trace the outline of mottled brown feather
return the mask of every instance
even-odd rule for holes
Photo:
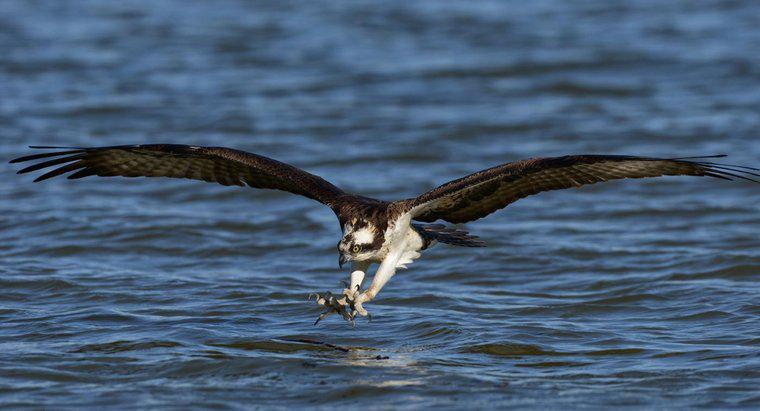
[[[401,201],[405,209],[412,212],[414,220],[425,222],[443,220],[452,223],[464,223],[482,218],[522,198],[545,191],[563,189],[617,179],[654,177],[666,175],[685,175],[729,178],[733,177],[755,181],[746,175],[758,176],[751,167],[733,166],[679,159],[665,159],[629,156],[599,155],[576,155],[559,157],[529,159],[501,165],[478,172],[445,184],[416,198]]]
[[[319,177],[290,165],[259,155],[222,147],[201,147],[167,144],[151,144],[89,148],[67,148],[63,151],[26,156],[10,161],[15,163],[43,159],[47,160],[22,169],[18,173],[25,173],[57,165],[63,165],[41,176],[35,182],[77,170],[67,178],[74,179],[95,175],[103,176],[186,178],[218,183],[224,185],[234,185],[286,191],[319,201],[335,209],[338,205],[338,199],[346,194],[334,185]]]
[[[605,155],[583,155],[529,159],[501,165],[447,183],[416,198],[394,202],[387,202],[346,193],[322,178],[287,164],[259,155],[222,147],[201,147],[166,144],[153,144],[89,148],[55,147],[31,147],[36,148],[66,150],[26,156],[10,161],[14,163],[45,159],[19,171],[25,173],[60,165],[34,180],[39,181],[70,172],[69,180],[92,176],[159,177],[182,178],[213,182],[224,185],[235,185],[286,191],[319,201],[331,207],[336,214],[342,226],[357,218],[372,222],[380,234],[403,213],[411,212],[416,221],[431,222],[441,219],[452,223],[462,223],[482,218],[522,198],[544,191],[577,187],[615,179],[653,177],[665,175],[683,175],[706,176],[724,179],[738,178],[758,182],[749,176],[760,177],[757,168],[708,162],[705,157],[670,159]],[[434,234],[453,243],[473,242],[462,234],[438,230]],[[434,232],[436,226],[427,226],[427,231]]]

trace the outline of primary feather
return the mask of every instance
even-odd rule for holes
[[[574,155],[569,156],[528,159],[496,166],[447,183],[420,196],[402,202],[412,214],[414,220],[425,222],[444,220],[451,223],[464,223],[482,218],[522,198],[545,191],[563,189],[617,179],[654,177],[666,175],[681,175],[704,176],[726,179],[738,178],[755,181],[747,175],[760,176],[755,168],[681,159],[666,159],[643,157],[608,155]],[[696,160],[722,156],[690,158]]]
[[[222,147],[203,147],[169,144],[149,144],[86,148],[34,146],[32,148],[65,150],[30,155],[12,160],[13,163],[46,159],[20,170],[19,174],[35,171],[55,166],[60,166],[38,177],[35,182],[44,180],[70,172],[69,179],[76,179],[91,176],[158,177],[183,178],[212,182],[228,186],[234,185],[286,191],[319,201],[332,207],[344,192],[322,178],[290,165],[260,155]]]

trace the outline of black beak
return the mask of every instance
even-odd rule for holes
[[[339,267],[342,269],[346,262],[348,262],[348,259],[341,253],[339,257]]]

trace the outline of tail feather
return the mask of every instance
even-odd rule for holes
[[[434,241],[458,246],[469,247],[486,247],[485,241],[480,240],[478,236],[471,235],[466,231],[450,227],[440,224],[412,224],[413,227],[425,241],[425,249]]]

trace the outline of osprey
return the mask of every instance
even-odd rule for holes
[[[55,150],[17,158],[10,163],[43,160],[21,170],[18,174],[59,166],[33,180],[40,181],[71,172],[67,179],[77,179],[89,176],[160,177],[182,178],[214,182],[227,186],[232,185],[281,190],[307,197],[330,207],[338,218],[344,236],[337,245],[340,267],[351,262],[350,280],[340,295],[316,294],[316,303],[324,309],[315,324],[330,314],[339,313],[345,320],[353,322],[357,315],[369,316],[363,304],[374,299],[399,268],[403,268],[421,256],[421,252],[437,242],[466,247],[482,247],[485,243],[465,231],[439,224],[424,224],[441,220],[454,224],[470,222],[484,217],[522,198],[544,191],[570,188],[616,179],[654,177],[666,175],[706,176],[729,180],[736,178],[757,182],[751,176],[760,176],[757,168],[717,163],[705,160],[726,155],[700,157],[658,158],[613,155],[578,155],[528,159],[496,166],[447,183],[415,198],[389,202],[348,193],[320,177],[290,165],[260,155],[222,147],[204,147],[168,144],[152,144],[87,148],[35,146],[30,148]],[[365,276],[372,263],[380,264],[370,286],[363,290]]]

